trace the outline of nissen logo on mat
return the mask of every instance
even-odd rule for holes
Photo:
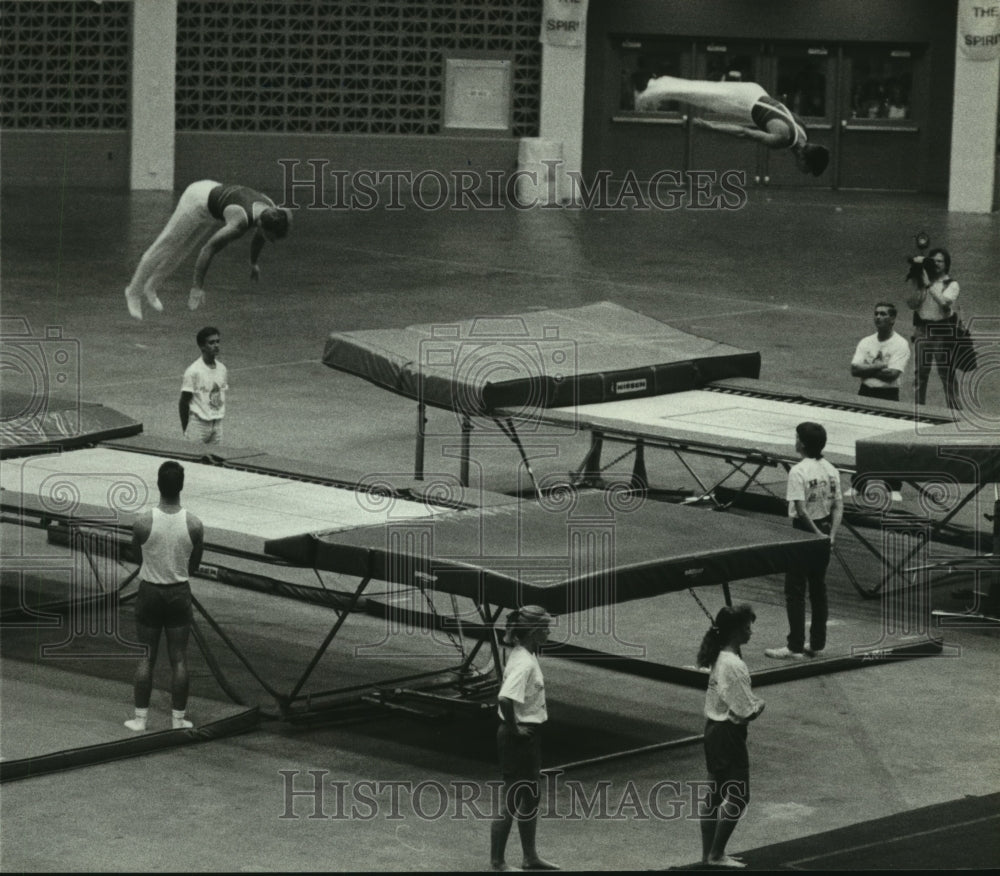
[[[639,379],[615,382],[613,390],[616,395],[628,394],[645,391],[647,388],[647,381],[645,378]]]

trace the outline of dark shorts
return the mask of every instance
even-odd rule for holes
[[[747,725],[738,725],[728,721],[721,721],[706,720],[704,743],[707,770],[712,776],[724,779],[744,777],[749,771],[749,762],[747,746]]]
[[[159,628],[170,628],[186,626],[192,622],[192,596],[189,582],[166,585],[154,584],[144,581],[140,581],[135,610],[136,622],[148,627]]]
[[[541,765],[541,725],[520,725],[530,730],[530,736],[518,736],[503,722],[498,729],[497,736],[498,753],[502,776],[505,782],[524,781],[536,782],[540,781]]]
[[[876,398],[885,400],[898,401],[900,400],[898,387],[871,387],[861,383],[858,395],[864,397]]]

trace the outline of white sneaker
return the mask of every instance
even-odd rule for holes
[[[190,310],[195,310],[205,301],[205,294],[204,290],[193,288],[190,293],[188,305]]]
[[[801,660],[805,658],[804,652],[793,652],[786,646],[778,648],[773,648],[765,649],[765,655],[770,658],[776,659],[793,660]]]
[[[155,291],[151,289],[146,289],[144,292],[146,298],[151,307],[158,312],[162,312],[164,308]]]
[[[172,718],[172,729],[190,729],[194,727],[193,723],[185,718],[178,719],[176,718]]]
[[[133,731],[138,732],[142,732],[146,730],[146,722],[144,719],[135,718],[124,721],[124,726]]]
[[[141,300],[137,294],[133,294],[129,288],[126,288],[125,295],[128,311],[132,317],[141,321],[143,317]]]

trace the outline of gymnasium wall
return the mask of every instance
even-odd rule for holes
[[[178,0],[177,36],[175,188],[204,177],[234,178],[271,189],[283,175],[278,159],[326,159],[344,171],[373,166],[398,170],[510,170],[516,164],[518,139],[539,134],[542,53],[538,39],[542,0],[225,0]],[[0,185],[64,185],[128,188],[132,1],[3,0],[4,51],[0,55]],[[623,33],[829,41],[897,41],[927,43],[935,130],[921,156],[921,189],[944,193],[948,183],[954,56],[954,3],[934,0],[590,0],[583,156],[590,162],[599,159],[601,130],[608,122],[599,87],[612,64],[610,35]],[[513,118],[511,134],[464,137],[442,133],[443,57],[452,52],[494,52],[514,58]]]
[[[94,3],[5,0],[2,10],[3,50],[0,54],[0,185],[87,186],[111,188],[127,186],[129,163],[129,124],[131,3],[115,0],[99,5]]]
[[[337,0],[178,0],[177,23],[175,188],[202,177],[224,177],[262,186],[281,171],[277,159],[327,158],[346,169],[373,166],[400,170],[509,169],[516,163],[518,138],[538,135],[541,75],[540,0],[378,0],[372,3]],[[6,49],[0,56],[0,82],[6,90],[0,113],[4,154],[0,184],[53,184],[128,187],[128,153],[100,136],[66,137],[66,133],[121,131],[128,144],[131,2],[108,0],[101,4],[70,0],[5,0],[3,12]],[[508,57],[513,61],[511,132],[458,138],[442,131],[445,56],[478,54]],[[70,140],[70,173],[57,160]]]

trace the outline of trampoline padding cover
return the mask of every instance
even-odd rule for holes
[[[963,484],[983,484],[1000,482],[1000,444],[995,435],[985,430],[962,431],[961,426],[969,428],[968,424],[959,423],[893,432],[879,437],[856,441],[856,465],[859,476],[873,478],[895,475],[913,482],[931,482],[952,481]]]
[[[610,302],[602,302],[577,308],[413,326],[403,329],[332,333],[327,340],[322,361],[329,367],[356,375],[394,392],[438,407],[460,411],[471,416],[488,415],[501,408],[518,410],[525,417],[533,410],[635,398],[697,388],[715,380],[737,377],[758,378],[761,361],[759,352],[749,352],[685,332]]]
[[[52,450],[56,448],[67,449],[83,446],[118,437],[134,435],[142,432],[142,423],[111,408],[95,403],[83,402],[72,396],[61,398],[45,394],[5,390],[0,396],[0,456],[5,457]]]
[[[334,532],[316,532],[265,542],[265,552],[303,566],[408,586],[421,586],[506,607],[537,603],[559,614],[705,585],[781,572],[827,550],[828,540],[794,530],[790,525],[652,502],[613,493],[554,495],[541,502],[455,512],[427,519]]]

